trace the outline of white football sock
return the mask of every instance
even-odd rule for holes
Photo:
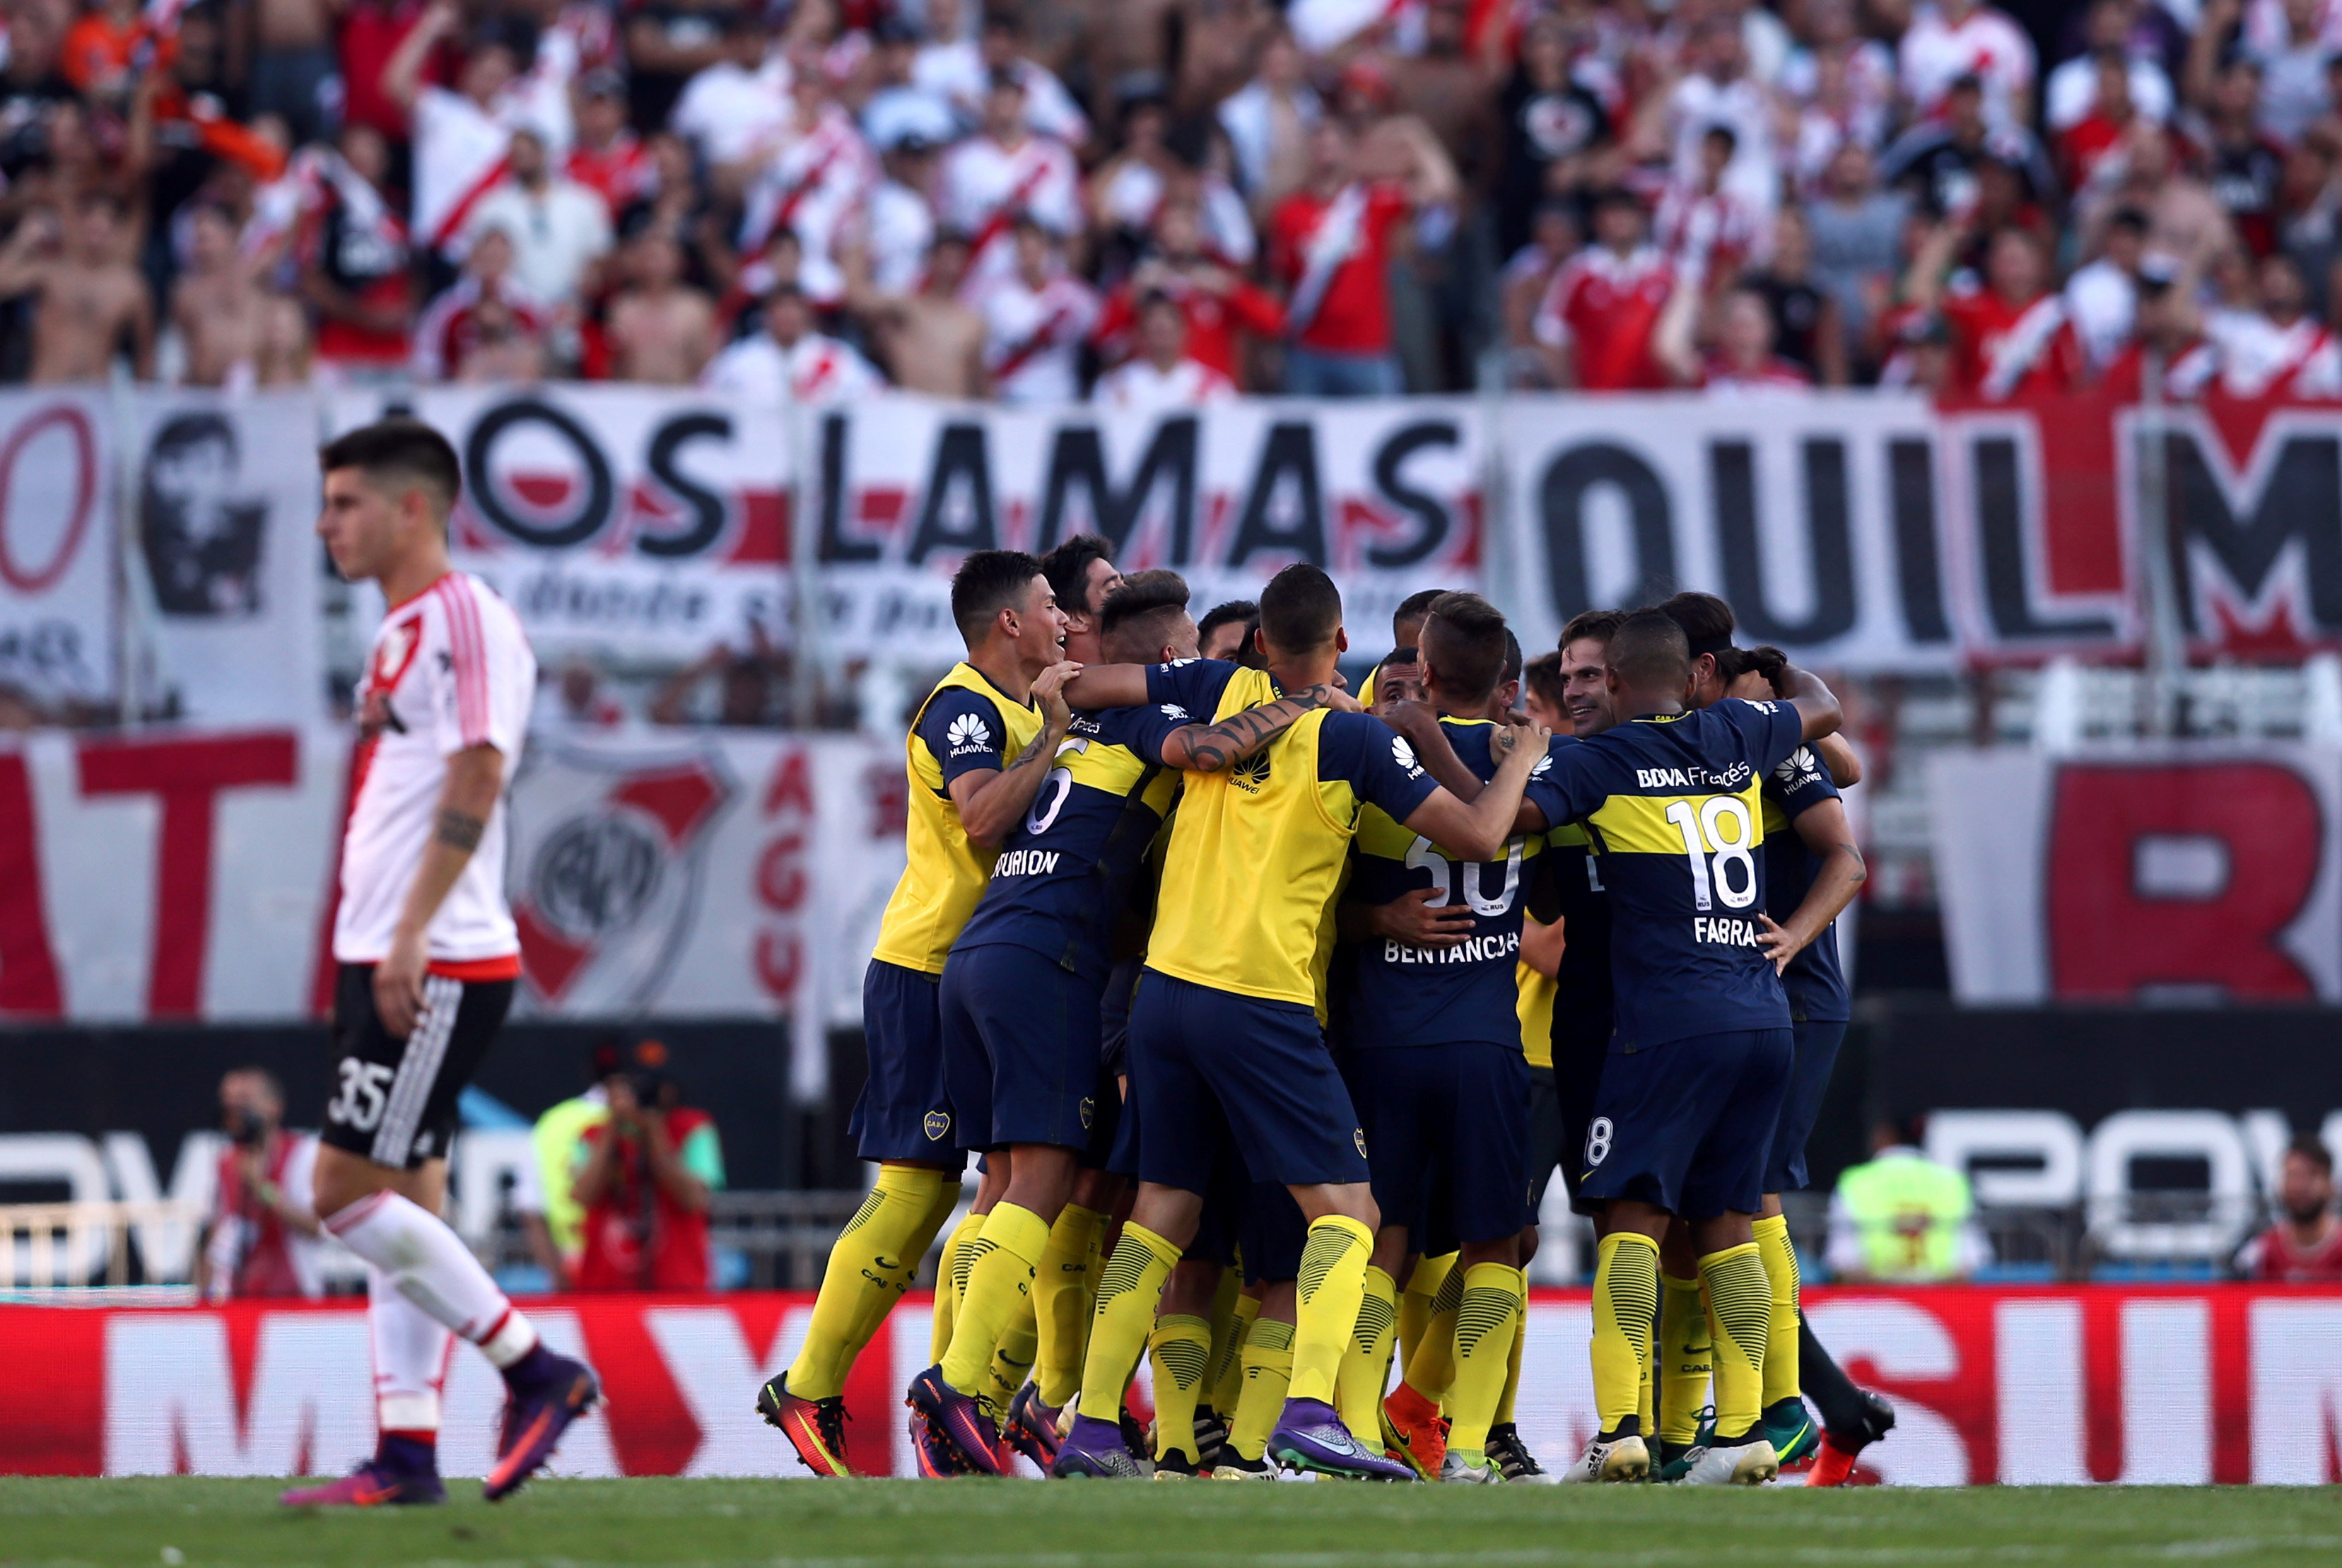
[[[451,1332],[401,1293],[386,1273],[368,1267],[369,1318],[380,1432],[435,1433],[440,1425],[440,1396],[453,1341]]]
[[[325,1219],[325,1227],[365,1261],[382,1272],[399,1294],[456,1334],[477,1344],[497,1368],[510,1367],[535,1346],[536,1334],[451,1228],[402,1195],[384,1189]]]

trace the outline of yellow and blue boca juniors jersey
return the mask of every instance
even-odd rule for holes
[[[1825,800],[1840,798],[1840,793],[1817,753],[1802,745],[1767,776],[1762,792],[1767,847],[1765,911],[1777,923],[1786,924],[1809,892],[1822,864],[1794,831],[1795,819]],[[1845,1022],[1850,1019],[1850,1001],[1833,923],[1792,958],[1782,977],[1795,1022]]]
[[[945,957],[980,899],[996,856],[969,841],[949,794],[950,782],[966,773],[1000,770],[1042,732],[1044,719],[1036,704],[1015,702],[974,666],[962,662],[946,676],[923,704],[906,744],[909,780],[906,867],[886,908],[873,959],[932,974],[941,974]]]
[[[1801,745],[1801,719],[1790,704],[1731,699],[1694,713],[1638,718],[1555,753],[1546,781],[1564,797],[1558,820],[1582,822],[1587,828],[1611,913],[1616,1044],[1638,1049],[1698,1034],[1788,1026],[1790,1019],[1783,987],[1757,942],[1765,882],[1761,781]]]
[[[1336,898],[1363,807],[1371,803],[1398,822],[1412,814],[1436,788],[1404,739],[1371,715],[1319,709],[1306,714],[1261,750],[1221,773],[1188,774],[1171,833],[1147,964],[1161,973],[1214,989],[1324,1010],[1319,983]],[[1147,680],[1150,703],[1171,704],[1213,722],[1281,694],[1267,674],[1218,661],[1188,660],[1152,667]]]
[[[1456,863],[1377,807],[1368,806],[1360,824],[1347,897],[1370,904],[1386,904],[1417,888],[1433,887],[1432,908],[1463,904],[1474,915],[1471,932],[1461,944],[1444,948],[1418,947],[1384,937],[1360,944],[1348,976],[1343,1044],[1349,1048],[1398,1047],[1476,1041],[1508,1043],[1518,1036],[1516,966],[1528,883],[1545,835],[1510,837],[1504,860],[1487,863]],[[1442,717],[1440,724],[1461,763],[1483,780],[1493,778],[1497,766],[1491,744],[1496,726],[1488,721]],[[1562,804],[1533,773],[1526,793],[1550,814]],[[1538,769],[1550,774],[1550,757]]]
[[[1160,764],[1163,739],[1190,720],[1175,704],[1078,714],[1026,817],[1010,834],[975,913],[961,932],[956,948],[1001,943],[1025,947],[1103,985],[1112,965],[1112,930],[1151,844],[1178,791],[1181,775]]]

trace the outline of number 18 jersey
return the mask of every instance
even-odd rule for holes
[[[1791,1025],[1783,986],[1757,942],[1764,894],[1762,782],[1801,744],[1801,720],[1790,704],[1728,700],[1694,713],[1638,718],[1555,753],[1546,780],[1563,798],[1560,819],[1584,823],[1610,904],[1616,1045],[1636,1050],[1696,1035]]]

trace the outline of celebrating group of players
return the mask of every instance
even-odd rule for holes
[[[1809,1483],[1835,1484],[1894,1420],[1886,1402],[1849,1383],[1804,1325],[1779,1193],[1805,1184],[1803,1153],[1848,1014],[1831,924],[1864,877],[1838,793],[1858,775],[1831,692],[1772,650],[1735,648],[1730,608],[1708,594],[1576,618],[1556,651],[1527,664],[1499,613],[1469,593],[1417,594],[1396,614],[1395,649],[1355,701],[1335,670],[1348,644],[1333,581],[1305,564],[1196,622],[1174,573],[1117,574],[1106,541],[1084,534],[1050,553],[979,552],[956,575],[951,605],[968,653],[924,702],[909,734],[908,857],[864,982],[870,1074],[852,1123],[877,1181],[833,1251],[801,1354],[756,1400],[817,1476],[846,1476],[845,1379],[958,1206],[967,1151],[984,1154],[982,1185],[944,1245],[930,1366],[910,1383],[911,1435],[926,1474],[1006,1474],[1019,1453],[1053,1476],[1267,1479],[1282,1469],[1392,1481],[1761,1483],[1810,1453]],[[1536,1216],[1555,1166],[1599,1234],[1590,1358],[1601,1427],[1576,1465],[1546,1473],[1513,1424]],[[1125,1396],[1143,1355],[1155,1371],[1152,1434],[1130,1418]]]

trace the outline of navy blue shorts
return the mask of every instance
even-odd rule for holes
[[[950,952],[940,986],[944,1064],[951,1109],[968,1147],[989,1151],[1026,1143],[1086,1150],[1099,1128],[1100,994],[1098,986],[1029,948],[1009,944],[986,944]]]
[[[1140,1146],[1139,1173],[1142,1181],[1198,1193],[1208,1192],[1218,1151],[1226,1144],[1237,1150],[1252,1180],[1288,1184],[1365,1183],[1369,1179],[1363,1132],[1310,1007],[1223,992],[1165,975],[1150,968],[1144,973],[1133,1007],[1130,1045],[1131,1094],[1146,1131]]]
[[[1526,1224],[1536,1224],[1546,1193],[1556,1170],[1565,1165],[1564,1154],[1569,1147],[1564,1129],[1564,1117],[1554,1068],[1531,1066],[1528,1110],[1529,1123]],[[1575,1153],[1571,1152],[1568,1163],[1574,1167]]]
[[[1606,1017],[1598,1033],[1589,1030],[1556,1031],[1552,1044],[1555,1103],[1558,1121],[1559,1168],[1573,1212],[1583,1214],[1597,1213],[1601,1205],[1582,1196],[1583,1156],[1606,1063],[1609,1059],[1610,1030]]]
[[[1078,1164],[1084,1170],[1115,1170],[1110,1162],[1114,1152],[1120,1145],[1124,1107],[1123,1087],[1117,1075],[1101,1064],[1094,1095],[1096,1108],[1088,1142],[1080,1152]]]
[[[1236,1263],[1246,1210],[1246,1199],[1253,1185],[1233,1148],[1224,1148],[1204,1200],[1196,1234],[1182,1255],[1186,1259],[1213,1262],[1225,1266]]]
[[[964,1168],[966,1149],[957,1138],[945,1079],[937,978],[874,958],[866,968],[863,1010],[869,1074],[848,1122],[860,1158],[874,1162],[914,1162]]]
[[[1613,1051],[1605,1065],[1593,1119],[1584,1148],[1580,1193],[1588,1200],[1641,1200],[1687,1220],[1706,1220],[1728,1213],[1756,1213],[1761,1206],[1767,1154],[1787,1089],[1793,1048],[1791,1029],[1784,1027],[1690,1037],[1653,1047]]]
[[[1809,1183],[1805,1150],[1821,1110],[1847,1024],[1841,1021],[1811,1021],[1793,1024],[1794,1054],[1788,1085],[1776,1126],[1767,1164],[1765,1191],[1771,1193],[1805,1190]]]
[[[1413,1250],[1498,1241],[1521,1230],[1527,1176],[1529,1072],[1517,1042],[1468,1042],[1351,1051],[1342,1063],[1366,1135],[1375,1197],[1385,1226],[1406,1225]]]

